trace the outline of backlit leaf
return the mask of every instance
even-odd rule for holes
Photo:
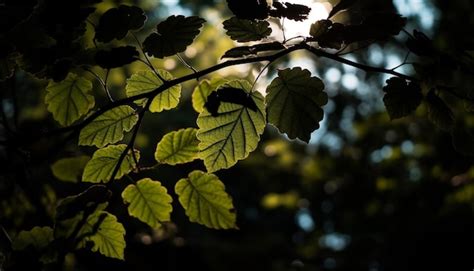
[[[191,222],[196,222],[210,228],[219,229],[224,229],[237,228],[236,223],[236,216],[231,197],[225,191],[225,186],[216,175],[207,173],[200,171],[192,171],[187,178],[183,178],[176,183],[175,190],[179,197],[179,200]]]
[[[92,251],[101,253],[102,255],[113,258],[124,260],[124,252],[126,244],[125,241],[125,229],[121,223],[117,221],[116,216],[104,211],[97,211],[88,217],[87,221],[80,231],[78,236],[83,238],[77,248],[84,248],[88,242],[92,242],[93,245],[91,249]]]
[[[155,158],[158,162],[173,165],[191,162],[196,159],[199,152],[198,146],[199,142],[196,136],[197,129],[191,128],[186,128],[188,129],[183,129],[166,134],[158,144],[156,150],[155,154]]]
[[[83,182],[90,182],[94,183],[105,182],[109,182],[115,167],[118,163],[120,157],[123,152],[126,148],[126,144],[122,144],[118,145],[111,145],[101,149],[98,149],[94,154],[91,160],[87,164],[84,171],[82,179]],[[119,179],[126,174],[132,171],[135,165],[131,152],[128,152],[122,162],[116,175],[114,179]],[[139,160],[139,152],[135,150],[136,155]]]
[[[47,93],[45,98],[45,102],[49,111],[53,114],[54,119],[58,121],[62,125],[70,125],[83,116],[88,113],[90,109],[94,107],[95,102],[94,98],[90,93],[93,84],[87,79],[77,76],[76,74],[70,73],[62,82],[50,82],[46,89]]]
[[[122,197],[125,203],[129,204],[128,209],[129,214],[137,218],[141,221],[148,224],[151,228],[157,228],[164,222],[170,221],[170,214],[172,210],[172,198],[167,192],[166,188],[162,186],[160,182],[145,178],[134,184],[129,185],[122,193]]]
[[[227,31],[226,34],[236,41],[241,42],[257,41],[265,38],[269,36],[272,31],[268,22],[266,21],[256,21],[244,19],[240,19],[236,17],[233,17],[223,22],[224,27]]]
[[[429,120],[433,123],[439,128],[443,130],[448,131],[452,130],[454,126],[454,116],[452,111],[440,97],[436,95],[434,90],[430,90],[425,99],[428,107],[428,116]]]
[[[200,113],[197,122],[199,128],[197,136],[200,141],[199,148],[200,150],[199,157],[203,159],[208,172],[212,172],[233,166],[239,160],[245,159],[257,146],[266,124],[264,104],[264,99],[260,93],[256,91],[251,92],[251,86],[247,81],[241,80],[233,80],[221,86],[242,90],[248,93],[256,104],[258,110],[255,111],[243,105],[233,103],[223,102],[219,105],[218,116],[213,116],[206,110]]]
[[[146,70],[148,71],[140,71],[131,76],[127,81],[126,90],[127,96],[130,97],[138,95],[143,93],[147,93],[154,90],[159,87],[163,84],[162,80],[152,71]],[[160,112],[166,110],[172,109],[178,105],[181,94],[181,85],[177,85],[167,89],[154,97],[150,107],[150,112]],[[156,70],[161,77],[166,80],[170,80],[174,79],[172,75],[168,72],[164,70]],[[143,104],[146,99],[142,99],[136,102]]]
[[[204,104],[206,103],[207,99],[207,98],[211,92],[216,90],[218,86],[226,82],[226,80],[218,78],[214,78],[210,80],[205,79],[200,81],[200,82],[194,89],[192,96],[192,104],[195,111],[199,113],[203,111],[204,109]]]
[[[58,179],[62,181],[71,182],[77,182],[79,181],[86,164],[90,160],[90,156],[86,156],[82,155],[84,156],[80,156],[60,159],[51,165],[51,169],[54,176]]]
[[[129,132],[137,122],[138,118],[134,109],[127,105],[123,105],[107,111],[95,119],[81,130],[79,137],[79,145],[94,145],[100,148],[108,144],[115,143],[124,138],[124,132]]]
[[[136,30],[142,27],[146,19],[146,17],[142,9],[135,6],[120,5],[120,6],[116,8],[112,8],[108,10],[100,17],[99,22],[96,28],[95,33],[96,31],[95,39],[101,42],[109,42],[115,39],[121,40],[126,36],[129,30]]]
[[[297,67],[292,69],[286,69],[278,71],[278,77],[274,79],[268,87],[266,96],[268,120],[271,124],[275,125],[282,133],[286,133],[290,139],[298,138],[306,142],[308,142],[313,131],[319,128],[319,122],[323,119],[324,113],[321,107],[327,103],[328,99],[327,95],[324,91],[324,83],[318,77],[311,77],[311,73],[308,70]]]
[[[191,45],[194,39],[199,33],[202,26],[205,20],[199,17],[195,16],[186,17],[181,15],[173,15],[157,25],[157,33],[153,33],[147,37],[143,43],[144,51],[150,55],[158,58],[162,58],[176,54],[185,51],[187,46]]]

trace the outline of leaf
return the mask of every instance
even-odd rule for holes
[[[452,130],[454,126],[454,116],[452,111],[440,97],[436,95],[434,90],[430,90],[427,95],[425,99],[428,107],[428,117],[431,122],[436,125],[439,129],[443,130],[448,131]]]
[[[191,162],[196,159],[199,152],[198,146],[199,142],[196,136],[197,129],[191,128],[186,128],[188,129],[183,129],[166,134],[158,144],[156,150],[155,154],[155,158],[158,162],[173,165]]]
[[[387,80],[387,85],[382,89],[385,93],[383,100],[388,113],[391,120],[404,117],[412,113],[419,106],[421,102],[423,97],[420,86],[413,82],[407,82],[403,79],[398,77],[393,77]]]
[[[258,19],[267,19],[270,7],[268,5],[266,0],[227,0],[228,8],[233,12],[236,17],[243,19],[251,19],[249,20]]]
[[[192,171],[187,178],[183,178],[176,183],[175,190],[179,197],[179,200],[191,222],[196,222],[210,228],[219,229],[237,229],[236,222],[236,216],[231,197],[225,191],[225,186],[216,175],[207,173],[200,171]]]
[[[136,30],[142,28],[146,20],[146,17],[142,9],[135,6],[120,5],[118,8],[112,8],[108,10],[100,17],[99,22],[95,30],[95,39],[101,42],[109,42],[115,39],[120,40],[124,38],[130,30]]]
[[[124,252],[126,244],[124,236],[125,234],[125,229],[122,224],[118,222],[116,216],[104,211],[98,211],[88,217],[87,221],[81,230],[78,236],[84,236],[83,240],[79,243],[78,248],[84,248],[87,242],[92,242],[94,246],[90,249],[94,252],[98,252],[107,257],[124,260]]]
[[[259,53],[263,52],[276,51],[285,49],[284,45],[283,45],[279,42],[271,42],[267,43],[264,43],[258,44],[251,46],[242,46],[233,48],[225,52],[225,54],[221,57],[224,58],[238,58],[250,55],[256,55]]]
[[[17,235],[13,241],[12,246],[13,250],[23,250],[30,246],[37,250],[41,250],[47,246],[52,242],[54,238],[53,233],[53,229],[50,227],[37,227],[39,226],[33,228],[29,231],[22,231]]]
[[[359,0],[342,0],[337,4],[335,5],[329,14],[328,19],[332,17],[341,11],[349,8],[357,2]]]
[[[224,27],[227,31],[226,34],[232,39],[236,41],[241,42],[257,41],[265,38],[269,36],[272,31],[268,22],[266,21],[255,21],[244,19],[240,19],[236,17],[233,17],[223,22]]]
[[[207,100],[207,98],[211,92],[216,90],[218,86],[226,82],[226,80],[218,78],[214,78],[211,80],[206,80],[208,79],[201,80],[199,84],[195,87],[193,92],[192,95],[192,104],[195,111],[199,113],[203,111],[204,109],[204,105]]]
[[[91,185],[88,189],[77,195],[69,196],[59,201],[58,205],[56,209],[56,216],[55,218],[56,222],[72,218],[84,211],[88,208],[92,206],[97,206],[101,204],[106,203],[113,193],[104,185]]]
[[[150,92],[161,86],[163,83],[161,79],[152,71],[140,71],[131,76],[127,81],[126,89],[126,93],[128,97],[136,96],[137,95]],[[160,112],[166,110],[172,109],[178,105],[181,94],[181,85],[177,85],[167,89],[154,97],[150,107],[150,112]],[[172,75],[168,72],[164,70],[156,70],[159,75],[166,80],[170,80],[174,79]],[[136,102],[140,103],[144,103],[146,99],[142,99]]]
[[[209,113],[213,116],[218,116],[218,110],[220,106],[221,102],[224,102],[236,104],[244,106],[256,112],[258,110],[257,106],[253,100],[253,99],[245,90],[226,86],[219,87],[217,91],[213,92],[208,96],[208,100],[205,104],[205,107]]]
[[[148,225],[153,228],[157,228],[164,222],[170,221],[170,214],[172,210],[172,198],[167,192],[166,188],[159,182],[148,178],[140,180],[135,184],[128,185],[122,193],[122,197],[125,203],[129,204],[128,211],[130,215],[137,218]]]
[[[315,38],[319,38],[323,35],[328,32],[329,29],[332,25],[332,21],[328,20],[318,20],[318,21],[312,24],[311,23],[310,31],[310,35]]]
[[[85,166],[91,157],[83,155],[84,156],[80,156],[60,159],[51,165],[51,169],[54,176],[58,179],[62,181],[71,182],[77,182],[79,181]]]
[[[94,97],[89,94],[92,88],[92,84],[89,80],[77,76],[76,74],[70,73],[65,80],[57,83],[55,82],[50,82],[46,89],[47,93],[45,98],[45,102],[49,111],[53,114],[54,119],[64,126],[70,125],[83,116],[88,113],[90,109],[94,107]]]
[[[83,182],[90,182],[94,183],[105,182],[105,183],[109,182],[115,168],[118,163],[120,157],[123,152],[126,148],[126,144],[121,144],[119,145],[111,145],[101,149],[99,149],[94,153],[92,158],[87,164],[84,171],[82,179]],[[135,166],[131,152],[129,152],[123,160],[115,177],[115,179],[119,179],[126,174],[132,171]],[[135,151],[138,161],[139,157],[139,153],[136,149]]]
[[[327,94],[323,92],[324,88],[323,82],[318,77],[311,77],[311,73],[308,70],[297,67],[292,69],[286,69],[278,71],[278,77],[273,80],[266,90],[267,94],[266,98],[268,121],[279,129],[282,133],[286,133],[290,139],[298,138],[308,143],[313,131],[319,128],[319,122],[323,119],[324,113],[321,107],[327,103],[328,99]]]
[[[143,50],[150,55],[158,58],[162,58],[176,54],[185,51],[187,46],[191,45],[194,39],[199,33],[202,26],[205,20],[196,16],[187,17],[180,15],[173,15],[157,25],[157,33],[153,33],[148,36],[143,43]]]
[[[109,50],[100,50],[96,53],[95,58],[97,64],[103,68],[106,69],[118,68],[131,63],[138,59],[139,53],[134,46],[122,46],[120,47],[116,47]]]
[[[107,111],[95,119],[81,130],[79,137],[79,145],[94,145],[100,148],[112,143],[116,143],[124,138],[124,132],[129,132],[134,127],[138,120],[138,116],[133,108],[124,104],[123,106],[119,106]]]
[[[264,100],[261,94],[257,91],[251,92],[251,86],[246,80],[235,80],[227,83],[222,86],[244,90],[250,95],[257,106],[258,110],[254,111],[242,105],[223,102],[219,108],[217,117],[212,116],[207,110],[202,111],[197,119],[198,129],[197,136],[200,141],[199,148],[200,150],[199,157],[203,159],[208,172],[212,172],[233,166],[239,160],[245,159],[257,146],[266,124],[265,117]]]
[[[281,18],[281,17],[297,21],[303,21],[307,19],[309,14],[311,10],[312,9],[307,6],[298,4],[294,4],[285,2],[275,2],[274,1],[273,6],[275,9],[270,10],[270,16]]]

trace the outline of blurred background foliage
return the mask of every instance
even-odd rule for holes
[[[447,270],[471,270],[474,266],[474,166],[472,158],[461,155],[453,149],[449,133],[438,130],[426,120],[426,108],[420,107],[414,116],[391,122],[382,104],[382,86],[388,76],[370,74],[324,59],[317,59],[299,52],[271,66],[260,79],[256,87],[263,92],[279,68],[302,66],[324,80],[331,101],[325,107],[325,117],[320,129],[314,133],[309,145],[296,141],[289,141],[272,127],[268,127],[258,148],[251,156],[234,167],[217,173],[232,196],[237,210],[239,231],[216,231],[188,222],[181,207],[175,205],[171,223],[161,230],[151,230],[144,224],[128,216],[119,194],[128,183],[126,179],[111,184],[114,195],[109,208],[125,226],[127,243],[125,262],[109,259],[85,250],[67,257],[66,266],[70,270],[187,270],[191,268],[202,270],[426,270],[443,267]],[[3,160],[0,187],[0,222],[10,235],[37,225],[51,225],[54,207],[58,199],[83,191],[88,185],[60,182],[52,176],[49,165],[61,157],[92,153],[93,149],[69,145],[53,154],[47,152],[53,143],[46,139],[33,145],[33,152],[9,151],[8,147],[0,149]],[[438,0],[363,0],[354,13],[343,12],[335,17],[336,21],[347,22],[376,9],[394,10],[409,18],[406,31],[418,29],[428,34],[440,49],[474,48],[473,34],[465,31],[474,27],[473,2],[469,0],[448,1]],[[220,22],[231,16],[224,1],[210,0],[137,0],[133,1],[103,1],[89,21],[96,22],[100,14],[119,4],[137,5],[146,11],[148,22],[138,34],[140,41],[162,20],[171,14],[200,15],[208,21],[198,38],[181,56],[197,70],[217,64],[225,51],[236,45],[224,32]],[[28,132],[56,126],[43,103],[46,81],[37,80],[27,73],[18,72],[14,79],[1,84],[12,84],[16,92],[18,112],[12,110],[15,98],[5,91],[3,109],[8,118],[17,118],[19,130]],[[192,109],[190,96],[197,81],[183,84],[183,98],[177,110],[146,115],[136,146],[141,150],[144,165],[152,165],[156,143],[169,131],[195,126],[196,113]],[[392,68],[402,63],[407,51],[404,45],[407,36],[401,33],[397,38],[345,55],[350,59],[376,66]],[[170,166],[163,165],[142,175],[161,181],[171,191],[175,183],[193,169],[204,168],[200,161],[188,165]],[[126,67],[112,70],[109,81],[113,98],[124,97],[124,81],[134,72],[147,68],[142,63],[136,62]],[[211,78],[246,78],[252,82],[264,65],[256,64],[232,67],[213,74]],[[164,60],[152,59],[156,67],[168,70],[177,78],[190,72],[175,56]],[[310,5],[327,13],[336,1],[291,1]],[[36,260],[23,261],[27,254],[17,258],[20,270],[35,270]],[[106,102],[106,97],[98,84],[94,89],[99,104]],[[287,25],[287,35],[309,25]],[[89,24],[85,45],[92,48],[92,29]],[[275,21],[274,37],[281,39],[281,31],[276,28],[280,22]],[[413,73],[411,65],[397,69],[403,73]],[[473,116],[466,115],[466,123],[474,123]],[[119,42],[135,45],[132,38]],[[97,74],[104,74],[103,70],[96,68]],[[132,174],[132,178],[139,179],[141,175]]]

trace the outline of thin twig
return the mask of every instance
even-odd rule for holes
[[[149,66],[155,74],[162,82],[165,82],[168,81],[164,79],[158,72],[153,65],[148,57],[144,51],[143,47],[142,47],[141,43],[137,37],[134,33],[130,31],[131,36],[133,37],[137,44],[141,52],[145,58],[146,62],[142,62],[146,64],[147,64],[148,68]]]
[[[176,55],[182,64],[186,66],[187,68],[191,70],[195,73],[197,73],[197,70],[189,64],[181,57],[179,53],[176,54]],[[199,80],[199,78],[196,79]]]
[[[86,67],[83,67],[83,69],[91,74],[98,80],[107,96],[111,102],[114,102],[114,100],[108,88],[107,83],[109,72],[111,70],[107,69],[106,68],[106,72],[105,81],[97,74],[93,71],[90,69]]]
[[[410,51],[407,51],[407,54],[406,54],[404,59],[402,63],[398,65],[391,69],[391,70],[395,70],[407,64],[408,64],[407,61],[410,54]]]

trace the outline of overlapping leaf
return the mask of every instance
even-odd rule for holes
[[[71,182],[75,182],[79,181],[83,171],[87,163],[91,157],[83,155],[81,156],[73,157],[60,159],[51,165],[51,169],[54,176],[58,179],[62,181]]]
[[[226,51],[222,58],[238,58],[251,55],[256,55],[259,53],[274,51],[282,50],[286,48],[285,47],[282,43],[278,42],[270,42],[268,43],[263,43],[250,46],[242,46],[233,48]]]
[[[127,105],[123,105],[107,111],[95,119],[81,130],[79,137],[79,145],[94,145],[100,148],[108,144],[115,143],[123,139],[124,132],[129,132],[137,122],[138,118],[134,109]]]
[[[121,5],[116,8],[112,8],[106,11],[101,17],[95,31],[96,32],[95,39],[101,42],[109,42],[115,39],[121,40],[127,35],[128,31],[132,30],[136,30],[142,27],[146,19],[146,17],[142,9],[132,6]]]
[[[323,92],[324,86],[323,82],[317,77],[311,77],[311,73],[308,70],[297,67],[292,69],[286,69],[278,71],[278,77],[274,79],[268,87],[266,96],[267,106],[268,121],[274,125],[282,132],[287,134],[289,138],[293,139],[298,138],[304,141],[308,142],[313,131],[319,128],[319,122],[323,119],[324,113],[321,107],[327,103],[328,99],[327,94]]]
[[[207,99],[207,98],[211,92],[216,90],[218,86],[226,82],[226,80],[218,78],[214,78],[210,80],[205,79],[200,81],[200,82],[194,89],[192,96],[192,104],[195,111],[199,113],[203,111],[204,109],[204,104],[206,103]]]
[[[87,79],[77,76],[76,74],[70,73],[62,82],[50,82],[46,89],[47,93],[45,97],[45,102],[49,111],[53,114],[54,119],[58,121],[62,125],[70,125],[90,111],[89,110],[94,107],[95,102],[94,98],[90,93],[93,84]]]
[[[266,21],[257,21],[244,19],[240,19],[236,17],[233,17],[223,22],[224,27],[227,31],[226,34],[236,41],[241,42],[257,41],[265,38],[269,36],[272,31],[268,22]]]
[[[88,242],[92,242],[93,245],[91,249],[92,251],[101,253],[102,255],[113,258],[124,260],[124,252],[126,244],[125,241],[125,229],[121,223],[117,221],[117,218],[113,215],[104,211],[97,211],[88,217],[87,221],[78,234],[79,237],[84,237],[78,245],[78,248],[84,248]]]
[[[82,179],[83,182],[90,182],[95,183],[104,182],[108,182],[112,176],[113,172],[119,161],[119,158],[126,148],[126,145],[122,144],[118,145],[111,145],[101,149],[98,149],[94,154],[91,160],[87,164],[84,171]],[[119,179],[126,174],[132,171],[135,166],[134,160],[131,152],[128,152],[123,160],[115,177],[115,179]],[[135,149],[135,154],[138,160],[139,158],[139,152]]]
[[[191,44],[196,36],[198,35],[205,20],[199,17],[195,16],[186,17],[181,15],[173,15],[157,25],[157,33],[153,33],[147,37],[143,43],[144,51],[150,55],[158,58],[162,58],[176,54],[185,51],[187,46]]]
[[[257,146],[266,123],[265,118],[264,100],[261,94],[255,91],[251,93],[251,86],[247,81],[241,80],[234,80],[223,85],[222,87],[228,87],[231,92],[232,88],[245,91],[253,99],[258,109],[255,111],[241,104],[222,102],[218,111],[218,116],[213,116],[206,110],[200,113],[197,122],[199,128],[197,136],[200,141],[199,148],[200,150],[199,157],[203,159],[208,172],[212,172],[233,166],[239,160],[246,158]]]
[[[183,178],[176,183],[175,190],[179,197],[179,201],[185,210],[186,214],[192,222],[196,222],[210,228],[219,229],[224,229],[237,228],[236,223],[236,216],[231,197],[225,191],[225,186],[216,175],[207,173],[200,171],[192,171],[187,178]]]
[[[387,85],[382,89],[385,93],[383,100],[389,115],[392,120],[399,118],[404,117],[415,111],[420,104],[422,100],[423,96],[421,92],[419,85],[413,82],[406,82],[403,78],[393,77],[387,80]]]
[[[430,90],[425,99],[428,109],[428,116],[429,120],[433,123],[439,128],[443,130],[448,131],[452,130],[454,126],[454,114],[445,102],[437,95],[436,96],[435,90]]]
[[[196,136],[197,129],[191,128],[186,128],[188,129],[183,129],[166,134],[158,144],[155,153],[155,158],[158,162],[173,165],[191,162],[196,159],[199,152],[198,146],[199,142]]]
[[[129,214],[148,224],[151,228],[157,228],[164,222],[170,221],[170,214],[172,210],[172,198],[167,192],[166,188],[162,186],[160,182],[146,178],[137,182],[136,185],[132,184],[126,187],[126,188],[122,193],[122,197],[125,202],[129,204],[128,209]]]
[[[53,229],[49,227],[35,227],[28,231],[21,231],[14,239],[11,247],[15,250],[22,250],[30,246],[37,250],[40,250],[44,248],[52,242],[54,238],[53,233]]]
[[[163,84],[162,80],[152,71],[140,71],[131,76],[127,81],[126,90],[127,96],[130,97],[138,95],[143,93],[147,93],[156,89]],[[160,112],[166,110],[172,109],[178,105],[181,94],[181,85],[176,85],[169,88],[155,96],[150,106],[150,112]],[[168,80],[172,80],[173,76],[168,72],[164,70],[157,70],[157,72],[163,79]],[[144,103],[145,99],[140,99],[142,100],[136,101],[139,103]]]
[[[103,68],[106,69],[118,68],[131,63],[138,59],[139,53],[134,46],[122,46],[120,47],[116,47],[109,50],[100,50],[96,53],[95,58],[96,63]]]

